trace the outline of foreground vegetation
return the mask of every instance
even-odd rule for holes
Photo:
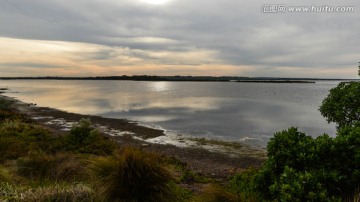
[[[11,101],[0,98],[0,200],[11,201],[210,201],[358,201],[360,197],[360,105],[356,104],[360,99],[360,83],[341,83],[324,101],[319,111],[330,121],[338,123],[337,137],[332,138],[326,134],[313,138],[293,128],[276,133],[267,145],[267,158],[260,170],[251,168],[232,177],[226,182],[219,183],[216,179],[194,173],[176,159],[145,152],[132,148],[126,148],[102,135],[98,130],[92,127],[89,120],[81,120],[65,136],[55,136],[47,129],[38,125],[16,111]],[[189,185],[196,185],[198,189],[192,189]],[[347,113],[341,113],[345,108]]]

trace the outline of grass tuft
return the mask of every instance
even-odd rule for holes
[[[116,201],[120,200],[127,201],[168,201],[172,196],[172,192],[168,183],[172,180],[172,176],[168,169],[159,163],[159,156],[152,154],[141,152],[143,151],[127,148],[122,151],[117,153],[113,156],[109,157],[100,157],[91,161],[90,160],[89,170],[93,178],[94,184],[94,188],[96,188],[98,196],[101,201]]]

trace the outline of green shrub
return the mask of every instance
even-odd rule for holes
[[[341,174],[341,178],[338,182],[338,186],[333,188],[339,190],[347,195],[351,195],[360,185],[360,128],[360,124],[356,124],[355,126],[351,126],[340,129],[336,138],[334,138],[334,152],[336,156],[329,157],[329,161],[333,162],[331,169],[336,170]]]
[[[275,134],[273,139],[272,137],[267,146],[267,154],[269,159],[273,164],[273,172],[278,175],[282,173],[285,167],[286,166],[293,167],[299,170],[303,170],[307,165],[313,165],[313,162],[317,160],[315,156],[312,155],[312,151],[315,147],[313,139],[311,136],[308,136],[303,133],[297,131],[297,128],[289,128],[288,130],[276,133]]]
[[[87,153],[103,155],[107,155],[112,153],[116,147],[115,143],[101,134],[98,130],[92,127],[90,120],[86,119],[81,119],[78,124],[74,125],[69,134],[65,138],[65,145],[69,150],[73,151],[77,151],[83,153]]]
[[[80,177],[83,172],[83,167],[79,158],[72,154],[68,153],[59,153],[52,155],[46,154],[42,152],[32,152],[29,156],[17,159],[17,174],[33,179],[48,179],[54,181],[71,181],[75,179]]]
[[[272,195],[276,196],[276,199],[286,202],[295,202],[310,201],[317,202],[338,201],[342,200],[333,196],[329,196],[328,191],[324,183],[321,183],[320,176],[323,174],[329,174],[325,169],[323,173],[309,172],[300,172],[292,168],[286,166],[283,173],[277,181],[269,187],[270,191]]]
[[[100,157],[94,160],[90,161],[89,170],[100,200],[105,201],[169,201],[172,197],[172,192],[169,186],[172,176],[169,171],[169,170],[159,163],[159,156],[153,154],[145,153],[141,151],[127,148],[113,156],[107,157]]]
[[[264,198],[272,200],[278,200],[291,201],[289,199],[301,201],[315,201],[338,200],[339,197],[351,196],[356,188],[360,185],[360,147],[360,126],[351,126],[341,128],[337,137],[331,138],[327,135],[322,135],[315,139],[302,133],[298,132],[296,128],[292,128],[275,134],[268,144],[268,158],[254,178],[254,185],[260,194],[261,192]],[[316,197],[314,193],[318,194]]]
[[[338,128],[349,125],[353,124],[360,121],[360,82],[352,82],[348,83],[342,82],[336,87],[330,90],[329,95],[324,99],[320,108],[319,109],[322,115],[326,118],[328,122],[335,122],[338,126]]]

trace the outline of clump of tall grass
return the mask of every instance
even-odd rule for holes
[[[100,201],[106,201],[168,201],[172,196],[172,192],[168,183],[173,179],[171,172],[159,162],[159,156],[154,154],[145,153],[139,150],[127,148],[109,157],[100,157],[89,162],[89,170]]]
[[[19,175],[27,177],[31,179],[39,178],[40,179],[49,179],[55,181],[71,181],[81,177],[81,175],[83,172],[83,167],[79,158],[73,154],[69,153],[57,153],[52,155],[41,152],[32,152],[26,157],[22,157],[17,160],[17,172]]]
[[[194,202],[235,202],[239,201],[239,200],[236,195],[233,194],[227,191],[223,188],[218,185],[212,184],[210,184],[205,187],[205,188],[200,194],[193,199]]]

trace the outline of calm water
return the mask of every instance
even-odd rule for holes
[[[291,126],[296,126],[302,131],[315,137],[324,133],[334,136],[335,132],[335,125],[327,123],[318,111],[318,107],[331,88],[335,87],[340,82],[318,82],[314,84],[239,83],[205,82],[150,82],[128,81],[67,81],[45,80],[0,80],[0,87],[8,87],[14,92],[6,95],[18,98],[23,101],[36,103],[40,106],[52,107],[71,112],[103,116],[113,118],[126,118],[137,121],[143,124],[164,129],[168,132],[200,137],[222,138],[228,140],[245,141],[250,144],[264,146],[274,132],[286,129]]]

